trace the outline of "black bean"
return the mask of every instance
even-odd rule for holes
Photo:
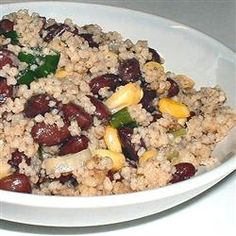
[[[170,88],[168,90],[167,96],[170,97],[176,96],[179,92],[179,87],[178,85],[173,79],[167,78],[167,80],[170,84]]]
[[[54,101],[56,100],[47,94],[40,94],[32,96],[28,101],[27,101],[25,105],[24,112],[27,118],[32,118],[40,114],[42,115],[51,110],[51,106],[50,108],[49,103],[50,101]]]
[[[5,103],[5,102],[7,98],[11,98],[13,95],[13,86],[7,84],[7,80],[3,77],[0,76],[0,105],[4,103]]]
[[[196,170],[194,166],[190,163],[179,163],[175,165],[176,171],[173,175],[171,181],[169,182],[174,183],[179,182],[190,178],[191,177],[196,173]]]
[[[5,177],[0,180],[0,189],[9,191],[25,193],[31,193],[32,191],[31,184],[29,179],[26,175],[17,173],[15,173],[11,175]]]
[[[131,162],[132,166],[133,164],[133,162],[137,162],[138,160],[138,156],[136,150],[135,152],[134,144],[132,144],[131,140],[133,132],[133,129],[128,127],[121,127],[123,128],[119,128],[118,131],[122,146],[122,151],[127,159]]]
[[[93,94],[98,94],[98,93],[101,88],[108,87],[111,91],[115,91],[116,88],[121,85],[121,80],[119,76],[114,74],[105,74],[100,76],[99,76],[92,79],[89,84],[91,90]]]
[[[130,59],[128,59],[120,62],[118,68],[119,74],[121,77],[123,81],[129,82],[133,82],[139,80],[139,79],[141,75],[140,66],[138,60],[134,58]]]
[[[149,88],[144,88],[143,91],[143,97],[140,102],[142,105],[144,109],[145,109],[149,112],[151,112],[151,113],[155,111],[155,108],[153,104],[153,100],[157,97],[157,94],[155,90],[147,89]]]
[[[155,61],[156,62],[161,63],[161,57],[160,56],[157,52],[157,51],[152,48],[149,48],[149,52],[152,54],[152,58],[151,61]]]
[[[67,121],[70,121],[74,119],[77,121],[78,125],[81,129],[86,130],[90,127],[93,121],[93,119],[91,115],[84,110],[85,109],[80,106],[72,103],[68,103],[70,104],[65,104],[60,108],[63,113],[64,116]]]
[[[78,35],[83,38],[88,42],[90,48],[91,46],[93,48],[94,47],[98,48],[99,46],[100,45],[93,40],[93,34],[86,33],[82,33]]]
[[[36,142],[40,145],[51,146],[59,144],[66,140],[69,136],[70,138],[70,133],[67,126],[66,125],[60,128],[55,124],[52,125],[46,124],[43,122],[39,123],[37,123],[32,127],[31,134],[35,142]]]
[[[59,23],[54,23],[56,24],[51,25],[45,29],[46,33],[46,34],[47,35],[43,36],[43,40],[46,42],[48,42],[52,41],[55,37],[60,36],[67,30],[68,31],[70,31],[70,27],[68,25]]]
[[[110,111],[104,103],[98,99],[92,96],[87,96],[89,97],[91,102],[95,107],[96,108],[95,112],[95,116],[99,117],[97,118],[101,120],[107,121],[109,120],[111,116],[111,112]]]
[[[88,146],[89,139],[86,136],[82,135],[80,136],[75,136],[71,137],[63,143],[64,144],[60,147],[59,154],[59,155],[63,156],[63,155],[75,153],[79,152],[87,148]]]

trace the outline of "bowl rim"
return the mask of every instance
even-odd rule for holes
[[[124,194],[111,195],[97,196],[60,196],[42,195],[21,193],[2,190],[0,190],[0,202],[2,202],[32,207],[42,207],[59,208],[63,209],[68,208],[86,208],[113,207],[129,205],[154,201],[173,196],[189,191],[208,184],[217,179],[220,180],[224,177],[232,172],[236,169],[236,154],[229,159],[220,165],[210,170],[205,173],[195,176],[187,180],[177,183],[154,189]]]
[[[189,191],[208,184],[218,178],[219,180],[227,175],[236,169],[236,155],[234,155],[220,165],[206,172],[181,182],[154,189],[130,193],[113,195],[97,196],[54,196],[30,194],[20,193],[0,190],[0,202],[3,203],[14,204],[31,207],[48,208],[58,208],[62,209],[69,208],[88,208],[113,207],[131,205],[139,203],[143,203],[178,195],[184,192]],[[234,51],[215,39],[200,31],[181,23],[162,17],[134,10],[104,5],[100,4],[82,3],[67,1],[39,1],[35,2],[5,3],[0,4],[1,7],[5,8],[9,7],[21,9],[24,8],[29,4],[34,6],[38,6],[41,4],[51,5],[51,4],[66,8],[66,5],[77,6],[91,7],[104,10],[104,8],[108,10],[117,12],[117,10],[127,14],[134,14],[150,20],[155,20],[169,26],[174,25],[184,27],[184,30],[192,34],[196,35],[201,39],[213,42],[219,49],[219,51],[223,51],[230,56],[233,60],[236,55]],[[31,8],[29,12],[33,12]]]

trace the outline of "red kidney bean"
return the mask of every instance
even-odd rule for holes
[[[138,156],[136,150],[135,152],[134,144],[132,144],[131,139],[131,137],[133,133],[133,129],[128,127],[121,127],[123,128],[119,128],[118,131],[122,146],[122,151],[127,159],[131,161],[137,162],[138,160]]]
[[[196,170],[194,166],[190,163],[186,163],[182,162],[184,163],[179,163],[175,165],[176,171],[173,175],[171,181],[169,182],[174,183],[179,182],[190,178],[191,177],[196,173]]]
[[[71,103],[67,104],[65,104],[60,107],[62,108],[60,108],[63,113],[64,116],[67,121],[72,121],[70,120],[76,119],[77,122],[79,126],[82,130],[87,130],[91,125],[93,121],[93,120],[92,116],[85,111],[81,106]]]
[[[42,115],[51,110],[51,108],[49,105],[50,100],[56,101],[55,100],[55,99],[50,96],[46,94],[39,94],[31,97],[26,103],[24,109],[25,116],[29,118],[32,118],[40,114]]]
[[[157,51],[152,48],[149,48],[149,52],[152,54],[152,58],[151,61],[155,61],[156,62],[161,63],[161,57],[160,56],[157,52]]]
[[[61,184],[69,183],[70,184],[75,187],[79,184],[78,183],[76,179],[72,174],[67,174],[69,175],[61,175],[58,179]]]
[[[0,33],[4,33],[8,32],[13,31],[14,23],[11,21],[7,19],[4,19],[0,21]]]
[[[17,150],[13,152],[11,156],[11,158],[8,162],[9,166],[10,164],[12,168],[16,169],[17,172],[19,169],[19,165],[22,161],[23,159],[25,160],[27,165],[30,165],[31,163],[31,159],[26,156],[23,152],[20,152]]]
[[[11,175],[5,177],[0,180],[0,189],[9,191],[25,193],[31,193],[32,191],[32,190],[29,178],[26,175],[18,173],[15,173]]]
[[[147,89],[149,88],[144,88],[143,91],[143,97],[140,102],[142,105],[144,109],[145,109],[149,112],[151,112],[151,113],[155,111],[155,108],[153,104],[153,100],[157,97],[157,94],[155,90]]]
[[[19,61],[17,57],[14,53],[7,49],[2,48],[1,50],[0,48],[0,69],[2,69],[2,67],[8,64],[12,66],[13,64],[13,66],[17,66],[19,65]]]
[[[98,93],[101,88],[108,87],[111,91],[115,91],[116,88],[121,85],[121,80],[119,76],[114,74],[105,74],[100,76],[99,76],[92,79],[89,84],[91,90],[93,94],[98,94]]]
[[[82,33],[78,35],[83,38],[88,42],[90,48],[91,46],[93,48],[94,47],[98,48],[99,46],[99,44],[94,41],[93,38],[93,34],[87,33]]]
[[[138,60],[134,58],[130,59],[128,59],[120,62],[118,68],[119,74],[121,77],[123,81],[129,82],[133,82],[138,80],[141,74],[140,67]]]
[[[54,24],[49,26],[45,29],[46,33],[46,34],[47,35],[43,36],[43,40],[46,42],[48,42],[52,41],[54,37],[61,36],[65,31],[69,31],[71,30],[69,26],[65,24],[56,23]],[[42,36],[42,33],[41,34]]]
[[[168,90],[167,96],[170,97],[176,96],[179,92],[179,87],[177,83],[173,80],[169,78],[167,78],[167,80],[170,84],[170,88]]]
[[[9,56],[8,50],[4,49],[0,49],[0,69],[2,69],[2,67],[8,64],[12,65],[12,61],[10,57]]]
[[[7,98],[11,98],[13,95],[13,86],[7,84],[7,80],[3,77],[0,76],[0,105],[4,103],[5,102]]]
[[[80,136],[73,136],[71,137],[63,143],[61,147],[60,146],[59,155],[62,156],[68,154],[76,153],[81,151],[85,149],[87,149],[89,140],[86,136],[82,135]]]
[[[37,123],[32,127],[31,134],[35,142],[36,142],[40,145],[51,146],[59,144],[66,140],[69,136],[70,138],[70,133],[67,126],[66,125],[60,128],[55,124],[52,125],[46,124],[43,122],[39,123]]]
[[[103,102],[96,98],[92,96],[87,96],[89,97],[91,102],[95,107],[96,108],[95,112],[95,116],[99,117],[98,118],[98,119],[107,121],[109,120],[111,116],[111,112],[110,111],[104,103],[103,105]]]

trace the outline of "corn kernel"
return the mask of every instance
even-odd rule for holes
[[[141,164],[149,160],[150,159],[155,157],[155,155],[156,157],[158,153],[157,152],[155,149],[151,149],[153,150],[149,150],[145,152],[144,153],[139,159],[139,163]]]
[[[129,107],[127,106],[138,104],[140,100],[141,100],[143,96],[143,92],[139,85],[138,85],[134,83],[130,83],[126,85],[121,87],[120,88],[117,92],[116,92],[110,97],[109,97],[105,103],[106,105],[113,113],[118,111],[125,107]]]
[[[59,69],[58,71],[57,69],[55,76],[57,79],[61,79],[65,78],[68,74],[68,72],[63,69]]]
[[[148,62],[144,65],[144,71],[151,70],[158,70],[159,69],[164,71],[164,67],[160,64],[156,62],[152,61]]]
[[[188,108],[185,104],[178,102],[169,98],[161,98],[159,102],[159,110],[163,113],[167,113],[177,118],[186,118],[190,116],[190,112]]]
[[[107,157],[111,159],[113,163],[112,170],[117,171],[119,170],[124,166],[125,162],[125,156],[121,153],[116,152],[104,149],[99,149],[95,150],[93,154],[99,157]]]
[[[117,129],[114,128],[110,126],[107,126],[105,130],[104,139],[105,142],[109,150],[116,152],[122,152],[121,144],[120,141]]]

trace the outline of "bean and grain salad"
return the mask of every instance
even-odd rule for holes
[[[49,195],[78,196],[107,195],[133,192],[157,188],[188,179],[196,174],[201,166],[212,168],[218,161],[210,155],[216,143],[220,141],[236,123],[236,112],[224,105],[226,97],[223,91],[218,87],[204,87],[199,90],[194,89],[194,81],[186,75],[175,74],[166,70],[163,59],[155,49],[149,47],[147,41],[132,42],[128,39],[124,40],[118,32],[105,32],[97,25],[77,26],[68,18],[62,24],[34,13],[30,15],[26,9],[3,16],[0,22],[0,189],[25,193]]]

